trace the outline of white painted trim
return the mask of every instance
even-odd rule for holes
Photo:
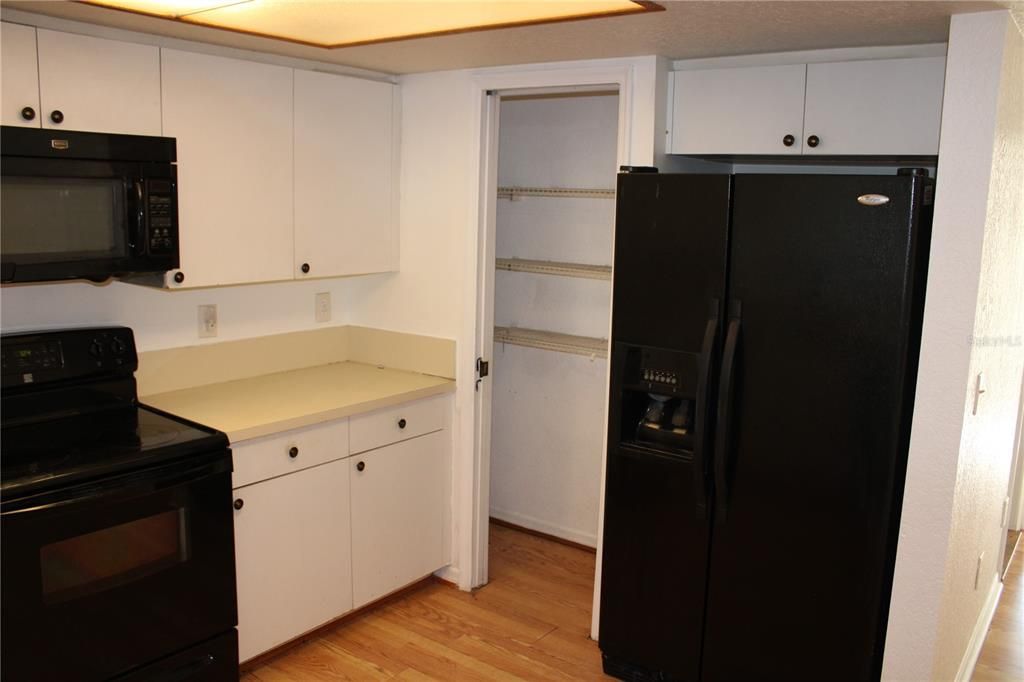
[[[460,578],[460,572],[458,567],[448,565],[434,572],[434,575],[439,578],[448,582],[458,585]]]
[[[553,524],[525,515],[510,511],[506,511],[493,508],[490,511],[490,516],[496,519],[525,528],[550,535],[593,548],[597,546],[597,535]]]
[[[999,575],[995,573],[986,601],[973,630],[969,644],[964,654],[954,682],[970,682],[998,604],[1003,588]]]
[[[724,68],[847,61],[946,56],[947,43],[930,43],[917,45],[879,46],[798,51],[680,60],[673,61],[671,67],[672,71]]]
[[[1024,529],[1024,382],[1022,382],[1021,396],[1015,443],[1009,488],[1010,507],[1007,514],[1008,524],[1007,530],[1019,530]]]
[[[93,24],[3,7],[0,11],[0,19],[6,22],[28,25],[63,32],[147,45],[276,65],[305,70],[332,73],[394,83],[398,81],[397,77],[386,73],[331,63],[273,54],[133,31]]]

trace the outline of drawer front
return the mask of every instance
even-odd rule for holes
[[[361,452],[436,431],[444,428],[447,401],[445,397],[436,397],[381,410],[364,415],[351,418],[350,452],[355,453]]]
[[[347,418],[333,422],[289,431],[272,436],[232,444],[234,465],[233,489],[253,483],[346,457],[349,452],[349,424]]]

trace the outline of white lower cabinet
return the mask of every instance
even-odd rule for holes
[[[235,489],[235,540],[240,660],[244,661],[317,627],[350,610],[353,606],[350,551],[349,461],[343,459]]]
[[[450,442],[443,410],[451,405],[444,397],[434,397],[327,423],[233,444],[234,470],[234,518],[240,661],[248,660],[432,573],[450,563]],[[350,445],[349,426],[359,437]]]
[[[352,529],[352,578],[354,606],[359,607],[429,574],[448,563],[447,538],[449,457],[444,430],[350,457]]]

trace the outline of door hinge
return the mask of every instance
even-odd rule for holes
[[[482,357],[478,357],[476,361],[476,365],[477,377],[475,387],[478,392],[480,383],[484,377],[489,376],[489,361],[485,361]]]

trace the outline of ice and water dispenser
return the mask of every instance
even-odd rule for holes
[[[693,451],[697,366],[697,356],[690,353],[626,344],[617,344],[614,355],[617,360],[613,385],[617,389],[618,417],[618,443],[674,454]]]

